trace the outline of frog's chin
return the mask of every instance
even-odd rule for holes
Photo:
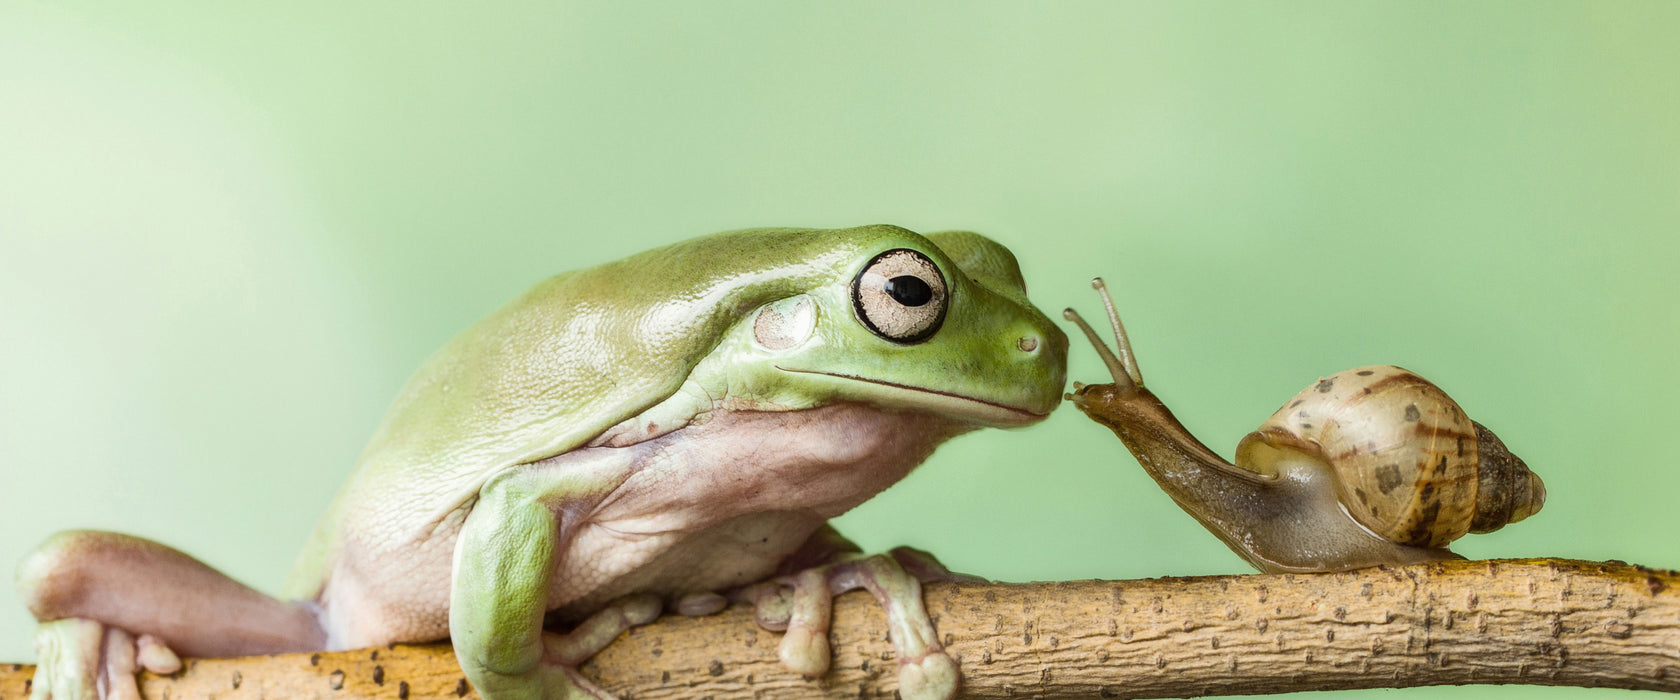
[[[862,398],[893,408],[927,411],[944,415],[961,420],[999,427],[1006,427],[1026,425],[1044,419],[1048,414],[937,390],[847,374],[800,369],[777,366],[779,370],[796,373],[821,375],[865,385]]]

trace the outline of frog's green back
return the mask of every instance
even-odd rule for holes
[[[669,398],[730,325],[765,303],[843,276],[865,248],[879,247],[883,238],[917,239],[918,235],[890,225],[847,229],[752,229],[696,238],[606,264],[553,276],[458,336],[427,361],[406,384],[295,566],[286,595],[310,598],[318,592],[346,528],[361,536],[390,540],[419,537],[470,502],[486,479],[511,466],[543,459],[577,448],[609,427]],[[958,260],[985,261],[969,274],[1000,291],[1024,298],[1012,257],[998,245],[973,234],[939,234]]]

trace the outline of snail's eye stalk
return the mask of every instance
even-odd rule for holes
[[[1109,292],[1101,277],[1092,278],[1091,286],[1099,292],[1116,339],[1116,352],[1122,365],[1133,382],[1139,387],[1144,384],[1128,337]]]
[[[1073,309],[1068,308],[1063,311],[1064,318],[1076,324],[1085,335],[1105,364],[1118,387],[1130,389],[1141,387],[1141,378],[1136,376],[1135,364],[1129,367],[1115,355],[1092,327]]]
[[[1070,308],[1064,310],[1064,318],[1075,323],[1083,332],[1101,357],[1114,379],[1117,386],[1128,388],[1142,388],[1143,382],[1128,337],[1103,280],[1099,277],[1092,280],[1092,287],[1099,292],[1111,324],[1116,343],[1115,349],[1111,351],[1090,325],[1076,312]]]

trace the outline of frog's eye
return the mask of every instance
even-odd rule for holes
[[[869,330],[886,339],[899,343],[909,344],[924,340],[937,331],[943,320],[947,305],[947,285],[938,267],[922,253],[908,249],[895,249],[879,254],[870,261],[856,277],[852,286],[853,305],[857,316]]]

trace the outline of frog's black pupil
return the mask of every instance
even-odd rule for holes
[[[924,280],[912,275],[903,275],[888,279],[884,287],[884,291],[895,300],[906,306],[917,307],[927,304],[933,298],[933,292],[931,288]]]

